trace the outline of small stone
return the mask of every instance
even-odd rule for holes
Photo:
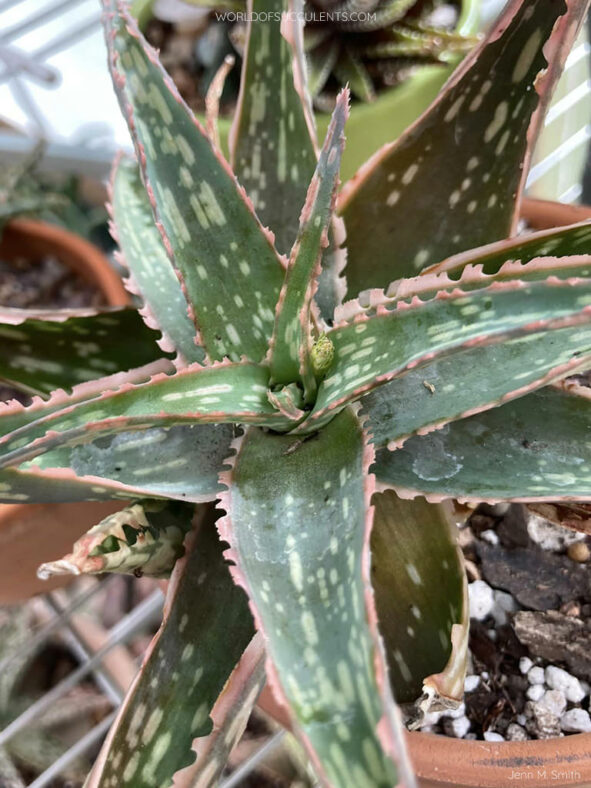
[[[587,697],[590,693],[591,687],[589,683],[581,679],[580,684],[582,689],[585,694]]]
[[[493,590],[484,580],[477,580],[468,586],[469,594],[470,617],[482,621],[491,613],[494,605],[494,599]]]
[[[492,610],[492,614],[498,627],[506,624],[510,615],[518,610],[518,604],[512,595],[500,590],[494,590],[493,594],[494,600],[494,605]]]
[[[529,683],[533,685],[537,685],[544,684],[545,678],[545,672],[543,668],[538,666],[534,666],[528,671],[527,676]]]
[[[545,691],[543,685],[538,684],[534,684],[527,688],[526,694],[529,699],[533,701],[539,701],[543,696]]]
[[[545,681],[550,688],[561,691],[569,702],[580,703],[586,694],[578,679],[559,667],[550,664],[545,671]]]
[[[464,686],[464,690],[466,693],[473,692],[479,685],[481,680],[479,675],[467,675],[465,679]]]
[[[508,741],[524,741],[529,738],[524,728],[520,725],[516,723],[512,723],[508,725],[506,733],[506,737]]]
[[[560,721],[561,729],[566,732],[591,732],[591,718],[588,712],[580,708],[573,708],[563,714]]]
[[[505,741],[505,738],[500,734],[496,732],[492,731],[485,731],[483,735],[485,741],[492,742],[500,742]]]
[[[519,725],[524,726],[525,726],[527,719],[526,715],[522,713],[523,714],[518,714],[516,717],[516,721]]]
[[[500,540],[496,532],[492,529],[487,529],[482,531],[479,537],[492,545],[498,545]]]
[[[434,711],[425,713],[423,719],[421,726],[422,730],[430,729],[434,726],[438,724],[440,720],[444,715],[446,711]]]
[[[529,657],[525,656],[520,659],[519,664],[519,669],[522,674],[528,674],[529,670],[534,664],[532,660]]]
[[[558,718],[562,715],[566,708],[567,702],[565,695],[562,691],[556,689],[552,689],[544,692],[543,698],[539,701],[539,704],[543,705],[553,714]]]
[[[574,561],[580,563],[586,563],[591,558],[591,551],[585,541],[580,541],[569,545],[567,552],[569,558]]]
[[[543,549],[552,552],[561,552],[571,545],[584,539],[585,535],[564,526],[556,525],[537,515],[531,514],[527,526],[528,533],[531,539]]]
[[[456,709],[449,709],[445,710],[445,716],[450,718],[455,719],[465,716],[466,710],[465,703],[462,701]]]
[[[443,727],[446,735],[460,739],[465,737],[469,730],[471,725],[470,721],[467,717],[463,716],[455,719],[448,718],[443,721]]]
[[[560,724],[559,717],[554,714],[541,702],[532,702],[531,700],[526,703],[525,711],[527,716],[526,727],[528,732],[536,738],[545,739],[557,737],[560,733]]]

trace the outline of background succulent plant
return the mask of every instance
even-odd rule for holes
[[[304,39],[309,91],[317,108],[331,112],[338,92],[345,84],[349,86],[353,100],[372,102],[381,91],[400,85],[421,65],[455,63],[474,46],[476,38],[458,32],[458,21],[465,13],[459,0],[381,0],[327,3],[320,0],[309,0],[305,6],[306,21]],[[195,6],[217,9],[216,18],[203,19],[204,29],[198,33],[198,40],[192,49],[191,67],[200,83],[203,95],[226,56],[232,51],[243,57],[247,24],[239,18],[247,8],[243,0],[187,0]],[[262,5],[258,13],[273,12],[273,3]],[[161,35],[160,28],[148,28],[148,38]],[[194,87],[187,85],[187,96]],[[229,86],[228,94],[234,86],[233,81]]]
[[[343,191],[334,214],[348,105],[347,91],[340,94],[323,147],[317,154],[303,65],[300,27],[283,39],[278,22],[250,26],[229,166],[186,107],[121,1],[104,0],[104,20],[114,82],[136,144],[137,163],[119,159],[114,171],[112,208],[115,232],[142,308],[99,314],[49,316],[2,313],[11,381],[39,391],[65,386],[27,408],[12,403],[0,410],[0,490],[3,501],[138,498],[135,506],[76,545],[76,569],[92,557],[160,576],[172,571],[164,619],[86,785],[215,785],[266,676],[324,785],[414,785],[394,697],[420,705],[455,704],[462,695],[467,633],[465,576],[442,500],[453,497],[465,500],[590,500],[589,393],[564,378],[591,364],[591,224],[514,237],[529,154],[552,89],[588,4],[572,0],[511,1],[485,41],[469,55],[432,107],[402,138],[382,149]],[[48,334],[55,339],[36,352],[36,340]],[[344,219],[347,233],[347,265],[341,247]],[[185,530],[184,557],[174,562]],[[345,290],[362,296],[341,304]]]
[[[312,17],[306,26],[304,39],[309,73],[309,86],[316,105],[325,109],[331,108],[338,87],[348,84],[355,99],[367,102],[374,100],[381,91],[395,86],[404,81],[417,66],[436,63],[447,63],[468,51],[475,44],[475,40],[455,32],[461,11],[461,4],[443,1],[413,2],[406,0],[387,0],[387,2],[355,3],[345,2],[334,4],[310,3],[305,10]]]

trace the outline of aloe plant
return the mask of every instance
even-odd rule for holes
[[[266,677],[324,786],[413,786],[397,703],[410,705],[410,717],[461,700],[467,650],[466,580],[445,500],[590,500],[590,395],[567,377],[591,365],[591,224],[514,236],[528,160],[549,99],[588,3],[571,0],[511,1],[488,36],[460,67],[436,101],[407,133],[378,153],[337,197],[339,167],[348,113],[348,91],[340,93],[324,144],[317,150],[302,58],[302,31],[295,22],[282,38],[278,25],[251,25],[229,164],[184,104],[121,1],[103,0],[110,69],[135,144],[137,161],[119,159],[112,181],[112,225],[129,272],[128,287],[142,302],[134,323],[127,310],[41,321],[41,315],[4,319],[3,333],[11,342],[10,380],[39,392],[28,408],[12,403],[0,410],[0,493],[3,501],[133,500],[133,504],[80,539],[71,555],[44,567],[43,572],[116,570],[171,577],[164,619],[86,785],[90,786],[215,786]],[[45,331],[55,339],[36,354],[34,339]],[[81,366],[97,375],[73,386]],[[63,388],[47,395],[48,371]]]
[[[306,5],[306,23],[304,41],[309,77],[309,91],[318,109],[331,109],[339,88],[348,85],[354,99],[364,102],[372,102],[380,92],[404,82],[413,71],[423,65],[454,63],[474,46],[475,39],[456,31],[458,19],[463,13],[461,3],[442,0],[373,0],[366,2],[343,1],[329,4],[320,0],[313,0]],[[241,0],[185,0],[194,5],[233,11],[244,12],[246,4]],[[243,35],[230,35],[241,49]],[[274,8],[272,2],[259,10],[263,13]],[[142,12],[139,5],[136,12],[139,19]],[[235,21],[235,15],[231,14],[230,21]]]

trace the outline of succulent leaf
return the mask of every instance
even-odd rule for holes
[[[588,390],[563,384],[545,388],[501,406],[450,424],[435,432],[408,440],[401,449],[391,452],[382,449],[373,468],[380,483],[406,497],[424,493],[430,501],[453,497],[463,501],[499,501],[591,500],[590,447],[587,439],[591,414],[591,398]]]
[[[186,297],[199,330],[200,340],[210,359],[219,360],[227,356],[235,361],[244,355],[255,361],[261,360],[266,352],[274,318],[274,310],[283,277],[283,267],[268,233],[264,231],[229,168],[179,95],[172,81],[161,66],[153,49],[146,43],[126,8],[117,0],[103,0],[103,17],[112,75],[122,109],[130,127],[147,192],[168,253],[183,284]]]
[[[415,274],[444,257],[503,238],[513,230],[529,156],[549,96],[589,3],[576,0],[538,0],[534,3],[512,0],[484,41],[463,62],[430,108],[396,142],[388,144],[372,158],[343,192],[340,208],[347,226],[348,257],[347,278],[350,293],[381,286],[394,279]],[[543,52],[550,52],[550,67]]]
[[[298,232],[298,210],[304,203],[308,187],[316,166],[315,135],[295,87],[292,60],[294,56],[291,45],[281,33],[281,13],[286,9],[283,0],[251,0],[248,6],[248,13],[268,14],[264,22],[249,25],[242,71],[241,88],[230,138],[231,164],[239,180],[245,188],[260,218],[274,232],[276,248],[286,255],[293,245]]]
[[[369,582],[369,533],[371,526],[370,498],[373,480],[365,474],[371,457],[357,416],[349,408],[338,415],[322,432],[304,442],[250,428],[237,448],[233,471],[222,477],[228,487],[221,504],[228,514],[220,523],[220,535],[232,546],[226,557],[235,562],[234,577],[248,589],[258,627],[266,637],[270,679],[280,701],[287,706],[296,732],[300,737],[323,784],[350,788],[367,785],[391,788],[403,779],[406,786],[415,783],[406,770],[399,718],[389,693]]]
[[[169,359],[162,359],[145,366],[76,385],[70,393],[60,389],[53,392],[49,399],[44,399],[39,396],[34,396],[27,407],[15,399],[0,403],[0,419],[2,435],[7,435],[12,432],[28,425],[37,418],[36,414],[41,410],[44,417],[57,412],[66,406],[71,406],[102,397],[105,390],[116,389],[125,384],[131,383],[135,384],[149,381],[152,377],[161,373],[170,373],[175,369]]]
[[[111,202],[116,237],[122,253],[122,262],[128,267],[130,274],[125,285],[129,290],[142,298],[144,306],[141,312],[148,326],[162,331],[161,347],[168,352],[177,351],[185,362],[203,362],[205,355],[203,349],[196,344],[196,329],[189,315],[187,302],[180,284],[169,259],[161,236],[155,224],[149,200],[142,182],[137,164],[129,159],[121,157],[116,160],[113,170]]]
[[[40,470],[36,469],[26,470],[5,468],[0,470],[0,503],[58,503],[88,501],[101,501],[121,498],[126,501],[135,496],[133,489],[127,490],[100,479],[79,479],[72,471],[59,469]],[[141,497],[145,496],[146,492],[142,492]]]
[[[8,503],[16,501],[38,503],[140,498],[148,496],[170,498],[199,503],[214,500],[221,488],[218,481],[218,475],[228,454],[234,431],[232,425],[221,424],[183,425],[166,429],[147,429],[140,432],[125,432],[89,443],[71,447],[66,446],[51,450],[16,468],[0,470],[0,502]]]
[[[562,257],[537,257],[528,262],[507,260],[493,273],[483,273],[482,269],[487,263],[487,254],[483,251],[481,263],[476,250],[473,254],[474,262],[464,266],[457,279],[447,272],[429,273],[391,283],[387,290],[371,289],[361,294],[359,298],[346,302],[337,308],[335,315],[338,322],[349,322],[361,315],[368,316],[396,308],[399,303],[416,297],[422,300],[440,296],[445,291],[452,292],[459,288],[465,292],[479,290],[497,283],[513,282],[517,284],[552,279],[568,281],[575,285],[579,279],[589,279],[591,274],[591,255],[585,254]]]
[[[163,502],[143,499],[107,517],[82,536],[74,545],[71,553],[58,560],[42,564],[38,570],[38,576],[44,580],[55,575],[72,574],[97,574],[108,572],[163,578],[168,578],[176,562],[184,553],[184,540],[192,525],[194,506],[174,501]]]
[[[272,427],[289,429],[293,422],[275,410],[267,398],[268,369],[254,364],[228,362],[208,367],[192,365],[172,375],[161,374],[154,377],[147,383],[138,385],[124,384],[117,390],[107,390],[99,397],[88,401],[76,402],[75,395],[69,408],[69,398],[58,393],[56,397],[61,407],[56,412],[53,397],[45,403],[35,403],[23,412],[29,417],[28,423],[0,439],[0,467],[19,464],[49,450],[64,445],[77,445],[119,433],[158,427],[170,427],[182,424],[199,424],[233,422],[255,423]]]
[[[363,410],[368,416],[375,445],[397,448],[412,434],[422,434],[441,427],[445,424],[506,402],[591,365],[591,326],[583,325],[514,338],[496,344],[469,349],[449,357],[442,357],[409,372],[370,392],[362,401]]]
[[[118,372],[145,365],[162,357],[162,352],[156,344],[157,334],[144,325],[135,309],[122,309],[97,313],[92,310],[35,312],[0,307],[0,379],[15,387],[33,394],[46,395],[58,388],[70,389],[77,384]],[[120,341],[123,335],[128,341]]]
[[[525,265],[536,258],[550,256],[557,258],[588,255],[591,245],[591,222],[586,221],[569,226],[540,231],[497,242],[475,249],[457,254],[423,271],[421,275],[429,275],[445,272],[451,279],[455,279],[470,265],[480,265],[484,274],[496,274],[507,261],[518,261]]]
[[[328,232],[335,200],[341,156],[344,145],[344,128],[348,113],[348,90],[340,94],[320,155],[316,171],[309,187],[307,197],[300,219],[300,229],[291,252],[285,279],[277,307],[270,359],[271,378],[274,383],[287,384],[299,380],[304,384],[306,398],[309,402],[315,391],[316,383],[310,355],[313,328],[311,308],[323,250],[328,244]]]
[[[223,550],[210,518],[206,518],[183,559],[177,563],[169,586],[162,625],[152,642],[144,659],[141,670],[129,691],[85,788],[105,788],[115,783],[120,788],[135,788],[139,785],[171,785],[173,774],[194,762],[194,748],[212,732],[211,712],[226,683],[253,635],[253,625],[244,593],[234,585],[223,556]]]
[[[213,729],[210,735],[196,740],[193,745],[197,758],[194,764],[174,774],[174,788],[214,788],[218,785],[229,755],[243,733],[255,702],[265,682],[265,653],[262,638],[257,634],[249,644],[214,705],[210,714],[213,724]]]
[[[468,642],[469,617],[467,599],[467,586],[462,554],[457,545],[455,523],[451,522],[450,513],[440,504],[429,504],[422,498],[403,500],[390,490],[374,496],[374,524],[371,537],[372,579],[380,633],[383,637],[393,694],[399,703],[409,703],[417,700],[424,688],[434,695],[432,701],[446,707],[459,703],[463,696]]]
[[[591,296],[591,281],[584,280],[573,282],[551,279],[541,282],[496,282],[487,288],[465,293],[460,290],[439,293],[436,298],[423,303],[415,297],[409,304],[401,300],[394,311],[379,309],[374,317],[361,316],[353,322],[338,326],[327,333],[334,346],[335,359],[329,372],[320,385],[314,409],[296,431],[309,432],[329,420],[337,409],[418,365],[484,345],[502,342],[512,338],[588,323],[591,317],[587,302]]]

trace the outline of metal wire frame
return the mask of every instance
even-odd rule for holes
[[[32,78],[52,86],[59,78],[59,73],[54,69],[47,67],[44,62],[50,57],[67,48],[98,29],[100,22],[100,12],[93,13],[85,20],[73,26],[65,24],[63,30],[54,38],[33,52],[28,52],[14,46],[14,41],[26,34],[37,29],[58,18],[66,20],[68,11],[84,0],[58,0],[43,7],[0,33],[0,62],[4,62],[4,67],[0,72],[0,83],[8,81],[13,96],[40,136],[46,137],[47,128],[43,115],[30,92],[24,78]],[[22,0],[6,0],[0,3],[0,13],[15,7]]]

